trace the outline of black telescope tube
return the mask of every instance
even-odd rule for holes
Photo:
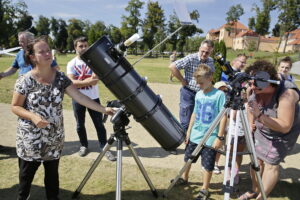
[[[132,114],[136,121],[140,122],[143,126],[156,140],[165,150],[174,150],[184,141],[185,135],[184,131],[180,124],[164,105],[160,97],[153,92],[147,85],[146,81],[135,71],[131,65],[115,47],[115,45],[105,36],[104,36],[87,49],[81,56],[82,60],[84,60],[105,85],[120,101],[126,108],[128,112]]]

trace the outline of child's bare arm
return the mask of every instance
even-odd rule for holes
[[[222,138],[224,138],[226,125],[227,123],[227,117],[228,116],[224,115],[220,122],[218,136],[214,142],[212,147],[216,149],[220,148],[222,144],[223,140],[219,139]]]

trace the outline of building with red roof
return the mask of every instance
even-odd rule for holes
[[[300,51],[300,28],[284,34],[284,35],[281,39],[278,37],[261,36],[255,32],[249,29],[241,23],[237,21],[227,24],[222,25],[219,29],[212,29],[207,33],[206,38],[211,40],[218,41],[224,41],[227,48],[231,48],[235,50],[250,50],[248,49],[256,50],[274,52],[287,52],[292,51],[290,52]]]
[[[279,48],[279,52],[291,52],[300,51],[300,28],[297,29],[290,32],[286,32],[281,39]]]

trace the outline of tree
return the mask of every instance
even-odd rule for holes
[[[162,30],[161,29],[164,27],[164,12],[161,7],[156,0],[156,2],[149,1],[147,7],[146,19],[144,20],[143,29],[144,37],[143,35],[143,40],[146,45],[149,49],[152,49],[153,48],[155,44],[154,37],[157,32]]]
[[[278,4],[278,9],[280,13],[278,17],[278,21],[280,25],[280,34],[281,36],[285,35],[285,40],[283,52],[285,52],[287,41],[289,36],[289,32],[299,27],[300,25],[300,4],[299,0],[286,0],[284,1],[279,1]]]
[[[255,32],[259,34],[260,35],[265,35],[269,33],[268,30],[269,30],[270,22],[270,13],[267,11],[262,11],[257,14],[257,15],[255,27]]]
[[[252,9],[256,11],[256,15],[255,32],[258,33],[260,35],[265,35],[269,33],[270,23],[270,12],[275,9],[276,9],[278,0],[261,0],[263,7],[261,8],[259,8],[255,3]]]
[[[53,17],[52,17],[50,21],[51,27],[51,32],[53,36],[53,42],[54,48],[59,50],[61,52],[66,49],[67,45],[67,41],[68,37],[67,28],[66,30],[67,25],[65,21],[62,19],[58,19],[58,20]]]
[[[277,22],[277,24],[275,24],[274,28],[272,30],[272,35],[275,37],[280,37],[280,26]]]
[[[244,13],[244,10],[242,6],[240,5],[242,4],[238,4],[235,6],[231,6],[229,10],[226,14],[227,14],[226,20],[228,23],[231,22],[235,22],[239,20],[240,19],[240,15],[241,17]]]
[[[195,36],[193,37],[191,37],[187,39],[187,44],[189,47],[189,51],[191,52],[195,52],[199,51],[199,47],[201,43],[205,38],[206,37]]]
[[[256,22],[254,28],[255,26],[255,32],[259,34],[260,35],[265,35],[269,33],[270,23],[270,12],[275,9],[276,9],[277,1],[278,0],[261,0],[263,5],[262,9],[260,9],[255,3],[253,8],[256,12]],[[260,37],[259,37],[257,46],[257,50],[259,49],[260,43]]]
[[[107,32],[112,42],[116,44],[120,43],[122,40],[122,36],[121,32],[119,28],[113,25],[109,25],[107,28]]]
[[[254,30],[255,30],[255,18],[253,17],[251,17],[247,20],[249,20],[248,25],[249,29]]]
[[[85,24],[84,22],[78,19],[73,18],[67,21],[69,22],[67,29],[68,36],[67,43],[67,49],[69,50],[74,50],[73,41],[77,38],[81,36],[88,36],[86,35],[85,35],[83,29],[84,31]]]
[[[40,15],[37,22],[36,23],[35,27],[37,31],[37,36],[46,35],[48,36],[50,33],[50,20],[48,18],[41,15]]]
[[[212,53],[212,57],[215,57],[217,53],[218,54],[221,54],[224,59],[225,60],[226,60],[227,52],[226,46],[224,41],[223,40],[219,42],[215,42],[214,45],[214,49]],[[214,82],[217,82],[221,80],[222,70],[220,65],[215,59],[214,65],[215,67],[215,71],[213,77]]]
[[[17,3],[13,4],[11,0],[0,0],[0,25],[1,29],[0,34],[0,44],[4,47],[14,46],[18,45],[17,33],[20,31],[23,31],[29,28],[32,24],[32,17],[30,16],[29,15],[27,11],[27,7],[24,1],[18,1]]]
[[[143,2],[139,0],[131,0],[128,2],[128,6],[124,9],[130,14],[127,16],[122,16],[121,28],[120,30],[122,34],[123,38],[122,39],[131,37],[133,34],[138,33],[140,27],[142,23],[142,21],[140,18],[141,14],[140,13],[140,8],[141,10],[145,2]],[[131,46],[131,48],[137,47],[136,43]],[[137,48],[135,48],[135,55],[137,52]]]
[[[167,30],[168,34],[171,34],[177,30],[181,25],[179,20],[175,13],[176,12],[172,12],[174,13],[169,16],[168,26],[167,24]],[[168,41],[168,43],[172,45],[172,49],[171,49],[172,51],[177,49],[177,45],[179,38],[179,34],[177,33],[173,35],[172,36]]]
[[[106,35],[106,27],[104,23],[104,22],[101,21],[97,21],[95,24],[91,25],[91,26],[88,33],[88,41],[91,45],[93,43],[103,36]]]
[[[193,20],[197,21],[198,24],[200,16],[200,15],[198,10],[193,10],[190,14],[190,18]]]
[[[15,23],[17,31],[18,32],[30,29],[32,25],[33,19],[34,18],[30,15],[29,14],[27,10],[27,5],[25,4],[26,3],[21,1],[16,4],[16,16],[17,18]]]

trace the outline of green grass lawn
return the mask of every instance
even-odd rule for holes
[[[193,168],[200,168],[197,172],[192,171],[190,174],[189,184],[186,186],[175,186],[168,194],[168,198],[162,198],[162,195],[169,186],[171,179],[176,177],[178,171],[172,169],[168,169],[156,167],[144,167],[159,195],[159,200],[167,199],[174,200],[189,200],[194,199],[199,191],[202,184],[202,173],[199,164],[194,164]],[[79,199],[86,200],[94,200],[98,199],[105,200],[110,200],[115,199],[116,175],[116,163],[102,160],[82,190]],[[62,200],[71,199],[72,194],[77,188],[86,174],[93,161],[88,158],[82,158],[75,155],[73,156],[63,156],[60,161],[60,166],[59,170],[60,176],[60,196]],[[8,148],[0,153],[0,199],[7,200],[12,200],[16,199],[18,184],[18,164],[14,148]],[[122,199],[127,200],[151,200],[155,199],[152,194],[144,178],[136,165],[123,163],[122,172]],[[290,183],[283,181],[279,181],[272,193],[269,200],[298,200],[300,183]],[[43,180],[44,176],[44,171],[42,165],[37,172],[33,181],[31,191],[31,200],[41,200],[46,199]],[[223,175],[213,175],[210,186],[211,195],[210,199],[219,200],[224,199],[222,189]],[[244,164],[241,169],[241,184],[238,185],[241,192],[246,191],[250,185],[250,178],[248,174],[248,168]],[[231,199],[236,199],[239,193],[234,193]]]

